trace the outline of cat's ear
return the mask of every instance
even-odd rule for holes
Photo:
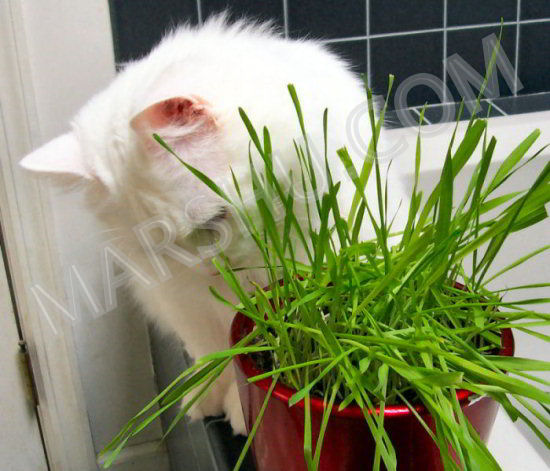
[[[171,144],[181,144],[208,136],[216,131],[217,125],[209,104],[199,97],[192,96],[188,97],[174,97],[156,103],[148,107],[136,115],[129,123],[147,146],[156,145],[152,139],[152,133],[157,134]]]
[[[90,180],[94,178],[92,173],[85,163],[79,143],[73,133],[67,133],[56,138],[30,153],[19,162],[20,166],[27,170],[38,173],[60,175],[82,178]]]

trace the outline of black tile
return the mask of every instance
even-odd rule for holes
[[[463,120],[470,119],[473,110],[476,109],[475,115],[481,118],[485,118],[503,116],[501,112],[487,101],[485,100],[481,100],[478,107],[475,106],[475,102],[464,103],[464,105],[460,119]],[[456,111],[454,119],[455,121],[458,115],[460,108],[460,103],[456,103]]]
[[[550,47],[550,23],[539,23],[533,24],[521,25],[520,30],[519,65],[519,77],[524,88],[518,91],[523,94],[535,93],[546,91],[550,91],[550,65],[548,52]]]
[[[444,122],[455,122],[459,116],[460,108],[460,103],[447,103],[449,104],[437,105],[431,105],[426,108],[424,115],[427,124],[436,124]],[[502,116],[503,114],[494,107],[489,105],[488,101],[482,100],[476,110],[476,116],[482,118]],[[469,107],[465,104],[460,115],[460,121],[469,120],[472,114]],[[473,111],[475,103],[471,103]],[[417,108],[420,113],[421,109]]]
[[[479,74],[484,77],[486,72],[486,68],[482,42],[482,39],[494,33],[498,36],[499,32],[499,27],[486,27],[472,29],[448,32],[447,49],[447,58],[457,53],[470,66]],[[516,26],[508,26],[503,28],[502,39],[500,49],[500,53],[507,56],[512,66],[515,67],[515,50]],[[509,96],[513,94],[504,77],[498,69],[494,69],[498,76],[499,92],[501,96]],[[447,78],[447,85],[453,96],[455,101],[459,101],[463,98],[454,83],[450,74]],[[474,87],[472,90],[475,96],[479,93]]]
[[[359,40],[355,41],[350,41],[327,44],[329,48],[340,56],[349,61],[352,65],[353,70],[358,73],[366,73],[367,67],[366,68],[367,50],[367,44],[366,40]]]
[[[393,110],[387,112],[384,123],[384,126],[388,128],[418,127],[420,120],[420,114],[421,107],[413,107],[405,109]],[[429,124],[424,119],[423,125]]]
[[[550,93],[539,93],[537,94],[525,95],[514,97],[509,97],[493,100],[495,104],[508,114],[517,114],[550,110]]]
[[[476,113],[482,117],[496,117],[505,115],[500,111],[500,110],[495,107],[494,101],[491,102],[490,109],[487,102],[483,101],[481,103],[481,112]],[[468,111],[468,113],[468,118],[470,115]]]
[[[179,23],[188,22],[195,24],[197,20],[196,0],[165,0],[161,2],[153,2],[149,0],[134,0],[130,2],[126,0],[109,0],[115,50],[115,58],[118,63],[140,58],[147,54],[155,44],[159,42],[166,31]]]
[[[406,127],[409,125],[405,123],[402,123],[396,111],[394,110],[390,110],[386,112],[384,120],[384,127],[390,129]],[[414,120],[417,116],[411,108],[411,112]]]
[[[377,34],[437,28],[443,27],[443,0],[420,1],[384,0],[370,0],[370,34]]]
[[[455,122],[459,115],[460,107],[460,103],[448,103],[446,104],[430,105],[426,107],[424,114],[425,120],[422,125],[437,124],[447,122]],[[404,118],[392,111],[392,118],[398,119],[398,124],[390,127],[404,127],[417,126],[419,122],[419,117],[422,107],[417,107],[415,110],[409,109],[408,117]],[[476,112],[476,116],[483,118],[501,116],[504,115],[494,107],[489,105],[487,101],[482,100],[479,105]],[[465,105],[460,116],[460,120],[465,120],[470,119],[471,115],[470,109]],[[472,103],[473,107],[476,104]]]
[[[521,2],[521,20],[531,19],[550,18],[550,2],[547,0],[525,0]]]
[[[447,10],[447,22],[448,26],[456,26],[489,23],[499,23],[502,17],[506,21],[515,21],[517,17],[517,0],[449,0]]]
[[[455,120],[459,108],[458,104],[454,103],[449,103],[442,105],[432,105],[427,107],[424,114],[425,119],[427,124],[436,124],[442,122],[447,122]]]
[[[391,72],[395,77],[393,92],[394,97],[397,87],[407,79],[416,74],[431,74],[441,81],[442,77],[443,33],[426,33],[407,36],[400,36],[379,38],[371,40],[372,87],[376,93],[385,96],[387,91],[388,76]],[[440,102],[437,93],[427,85],[418,85],[411,88],[407,96],[407,104],[401,107],[422,105],[427,102],[432,103]],[[390,102],[392,109],[394,104],[394,98],[391,98]]]
[[[360,36],[366,36],[366,5],[364,1],[350,1],[326,0],[322,2],[314,0],[288,0],[288,19],[290,35],[294,37],[301,37],[308,36],[314,38],[336,38]]]
[[[284,24],[283,2],[280,0],[264,0],[260,1],[254,0],[201,0],[202,19],[206,19],[210,15],[218,13],[222,11],[227,10],[231,19],[237,19],[242,17],[246,17],[263,21],[269,20],[273,20],[276,25],[282,28]]]

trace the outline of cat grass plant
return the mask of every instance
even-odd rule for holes
[[[301,172],[281,178],[274,170],[271,138],[268,129],[259,134],[243,110],[239,111],[255,149],[261,158],[261,167],[250,156],[250,171],[256,198],[253,216],[243,203],[236,177],[234,199],[205,175],[181,161],[193,173],[231,206],[262,255],[267,286],[252,285],[240,276],[241,267],[233,267],[222,254],[213,262],[240,302],[235,305],[212,289],[214,297],[254,321],[256,328],[232,348],[203,357],[183,373],[125,426],[104,451],[106,466],[110,465],[130,438],[139,433],[164,412],[186,398],[186,403],[166,433],[203,397],[236,355],[251,354],[265,372],[249,381],[272,377],[272,386],[234,470],[238,470],[262,418],[270,393],[278,382],[296,390],[288,405],[304,401],[304,458],[309,470],[318,470],[324,434],[333,408],[360,407],[377,448],[371,469],[397,470],[396,452],[384,426],[384,407],[402,403],[415,412],[414,404],[423,404],[437,425],[432,431],[419,414],[415,414],[438,445],[445,470],[497,471],[501,469],[466,418],[456,395],[459,388],[490,397],[501,404],[512,420],[524,421],[548,448],[547,430],[550,426],[548,382],[532,373],[550,369],[550,362],[499,356],[502,329],[512,328],[546,341],[550,340],[536,329],[550,324],[550,314],[533,311],[530,306],[549,301],[540,297],[507,302],[504,290],[491,290],[487,285],[497,277],[549,249],[547,245],[495,272],[490,268],[509,235],[532,226],[547,217],[545,205],[550,199],[550,163],[546,164],[534,182],[522,192],[500,193],[513,173],[537,159],[543,151],[531,152],[540,131],[533,131],[490,173],[491,162],[495,160],[496,139],[488,135],[487,120],[472,117],[461,140],[456,126],[447,149],[441,149],[443,165],[439,182],[429,195],[418,191],[422,149],[420,129],[416,148],[414,181],[405,228],[394,228],[386,207],[392,191],[383,180],[377,148],[387,102],[376,120],[371,93],[368,89],[368,108],[373,136],[362,168],[355,168],[346,147],[337,153],[356,189],[351,209],[345,214],[339,203],[340,182],[334,181],[329,166],[325,138],[324,172],[316,172],[298,97],[293,86],[289,86],[304,144],[295,146]],[[313,442],[309,409],[312,396],[324,398],[326,405],[318,441]],[[455,180],[476,152],[481,155],[464,194],[455,194]],[[371,240],[360,239],[361,228],[368,224],[377,236]],[[506,290],[549,287],[549,282],[512,286]],[[366,200],[365,186],[376,186],[377,201]],[[325,135],[330,122],[327,111],[323,117]],[[306,222],[299,218],[305,208]]]

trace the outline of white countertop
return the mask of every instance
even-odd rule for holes
[[[542,444],[537,451],[533,446],[519,429],[519,424],[513,423],[501,408],[498,413],[488,444],[490,450],[504,471],[543,471],[550,470],[550,450],[545,450]],[[538,439],[531,438],[531,443]]]

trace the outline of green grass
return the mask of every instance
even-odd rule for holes
[[[443,155],[444,163],[439,183],[428,196],[418,191],[422,151],[420,130],[417,139],[414,183],[409,205],[407,223],[401,231],[392,233],[387,201],[392,195],[383,178],[376,148],[386,106],[375,120],[371,91],[367,91],[373,138],[361,169],[356,169],[345,147],[337,153],[357,191],[350,212],[344,215],[337,201],[341,183],[333,180],[327,161],[324,175],[316,175],[298,96],[293,86],[288,86],[305,142],[296,148],[301,174],[282,177],[274,172],[271,137],[266,127],[259,134],[243,109],[239,112],[262,163],[259,167],[249,160],[256,201],[255,208],[247,208],[239,197],[241,191],[235,178],[237,199],[232,199],[203,173],[180,161],[199,179],[230,204],[255,243],[263,259],[268,286],[249,285],[238,276],[242,267],[232,267],[223,254],[213,262],[240,302],[235,305],[212,289],[212,294],[231,309],[252,318],[258,327],[234,348],[198,360],[131,421],[104,451],[109,466],[128,440],[184,397],[200,399],[236,354],[261,352],[270,355],[272,370],[249,381],[270,377],[297,390],[289,405],[306,400],[304,457],[310,471],[318,468],[322,439],[312,444],[309,402],[311,395],[323,396],[328,404],[339,403],[339,408],[358,404],[377,446],[372,469],[397,469],[396,453],[384,428],[384,415],[366,412],[394,404],[423,403],[438,425],[433,437],[440,448],[445,470],[460,470],[448,451],[450,443],[465,470],[501,470],[466,418],[455,395],[460,388],[498,400],[512,419],[524,421],[548,447],[549,383],[532,375],[533,371],[550,370],[550,362],[494,356],[500,345],[500,329],[511,327],[546,341],[550,340],[535,329],[550,324],[550,314],[533,311],[531,306],[550,301],[542,297],[507,302],[500,291],[490,291],[488,282],[549,249],[545,247],[527,255],[491,276],[491,267],[509,235],[524,230],[547,217],[545,205],[550,199],[550,163],[546,164],[534,182],[523,191],[494,195],[521,166],[531,164],[542,153],[531,151],[540,131],[536,130],[524,138],[489,178],[497,141],[488,135],[487,120],[472,118],[462,139],[456,131]],[[456,195],[455,181],[476,151],[482,154],[464,195]],[[377,236],[372,240],[360,240],[359,229],[367,224]],[[377,201],[366,199],[365,186],[375,185]],[[256,430],[256,423],[235,470],[239,467]],[[325,132],[325,160],[329,113],[322,116]],[[295,197],[294,187],[312,197],[305,200]],[[283,218],[275,219],[274,204],[283,208]],[[318,182],[323,177],[328,183],[325,192],[320,192]],[[527,287],[547,288],[550,284],[543,281]],[[323,426],[330,422],[327,406]],[[307,222],[298,219],[305,209]],[[522,289],[526,286],[512,286],[508,290]]]

